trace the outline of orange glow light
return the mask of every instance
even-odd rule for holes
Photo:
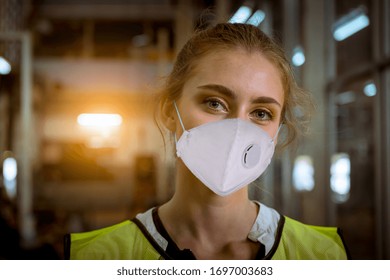
[[[117,114],[101,114],[83,113],[78,116],[77,121],[79,125],[83,126],[104,127],[117,127],[121,125],[122,123],[122,119],[121,115]]]

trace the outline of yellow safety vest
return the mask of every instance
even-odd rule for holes
[[[129,220],[112,226],[88,232],[70,234],[65,239],[65,258],[70,259],[103,260],[154,260],[165,259],[169,257],[165,252],[153,239],[146,231],[145,234],[135,222]],[[275,238],[275,243],[272,249],[265,257],[265,259],[284,260],[290,259],[294,260],[323,259],[339,260],[348,258],[347,251],[338,229],[333,227],[323,227],[307,225],[294,220],[285,216],[281,216],[282,222]]]

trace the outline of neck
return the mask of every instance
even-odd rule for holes
[[[159,209],[159,214],[162,221],[167,230],[180,247],[180,243],[185,245],[190,240],[197,240],[197,242],[206,242],[215,244],[215,242],[222,242],[221,235],[223,232],[224,238],[223,242],[230,242],[240,240],[245,240],[257,216],[257,206],[248,199],[247,187],[225,197],[221,197],[215,194],[205,186],[189,172],[179,160],[178,167],[178,174],[176,182],[176,190],[173,198]]]

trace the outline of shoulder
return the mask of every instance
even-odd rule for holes
[[[148,242],[144,235],[137,225],[132,221],[128,220],[111,226],[87,232],[75,233],[68,235],[65,242],[65,249],[67,252],[67,258],[72,259],[87,259],[91,260],[96,259],[110,259],[114,260],[125,259],[158,259],[159,257],[158,253],[150,247]]]
[[[284,223],[282,228],[278,247],[272,259],[347,259],[346,249],[339,229],[335,227],[328,227],[308,225],[295,220],[288,217],[284,217]]]

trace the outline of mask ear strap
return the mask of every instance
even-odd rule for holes
[[[175,101],[173,102],[175,103],[173,103],[178,117],[182,128],[184,132],[186,130],[182,121],[178,108]]]
[[[283,123],[281,123],[275,135],[272,139],[272,142],[274,142],[279,133],[281,128],[282,128]]]

